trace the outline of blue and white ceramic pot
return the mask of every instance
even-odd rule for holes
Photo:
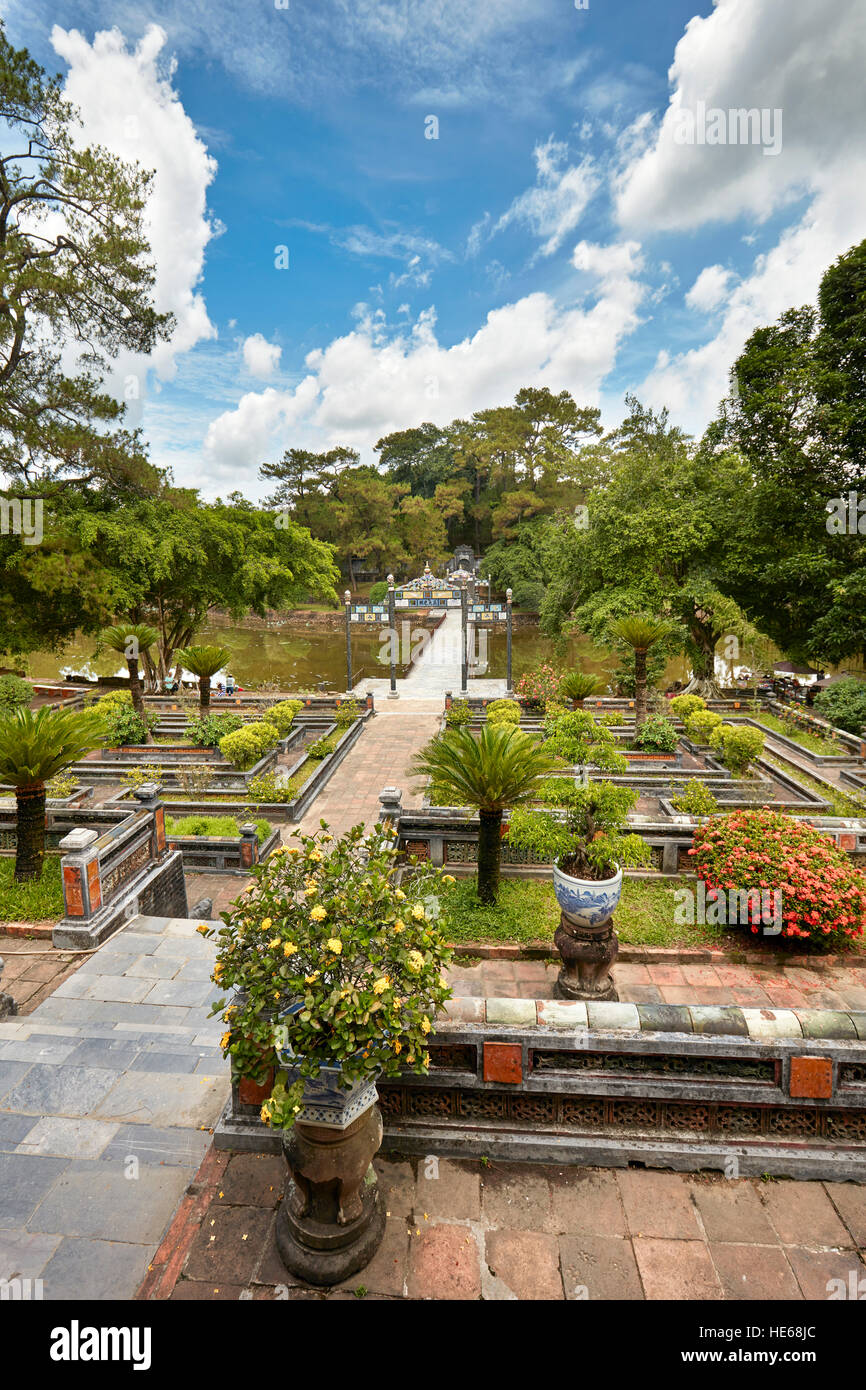
[[[596,927],[612,915],[618,906],[622,890],[622,869],[618,867],[614,876],[603,880],[591,880],[574,877],[565,873],[554,863],[553,870],[554,890],[559,905],[567,920],[576,926],[586,928]]]

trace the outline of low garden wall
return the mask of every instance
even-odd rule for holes
[[[805,1179],[866,1181],[866,1013],[676,1005],[590,1004],[554,1001],[460,998],[451,1000],[430,1037],[430,1072],[422,1077],[410,1072],[377,1084],[385,1126],[384,1150],[396,1153],[624,1167],[632,1165],[693,1171],[716,1168],[729,1176],[770,1174]],[[260,1099],[236,1085],[214,1132],[215,1147],[278,1153],[281,1136],[260,1122]]]
[[[280,829],[275,827],[260,845],[253,826],[251,833],[240,833],[235,836],[179,836],[166,831],[168,848],[182,853],[184,870],[214,873],[237,873],[248,874],[255,864],[264,860],[281,841]]]

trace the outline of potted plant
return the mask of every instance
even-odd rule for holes
[[[639,836],[625,832],[628,815],[637,800],[637,791],[605,780],[589,781],[588,767],[615,772],[626,771],[626,760],[616,749],[614,736],[587,711],[576,711],[553,720],[544,747],[575,765],[575,777],[558,776],[542,782],[537,795],[542,806],[516,808],[510,815],[508,839],[515,846],[552,860],[554,889],[562,916],[555,940],[564,962],[557,987],[567,998],[617,998],[609,970],[619,948],[611,919],[621,897],[623,868],[645,866],[652,856],[649,847]]]
[[[262,1082],[275,1062],[278,1070],[271,1094],[262,1102],[261,1120],[282,1131],[283,1149],[292,1179],[278,1222],[278,1245],[288,1268],[315,1283],[331,1284],[347,1277],[370,1259],[381,1238],[385,1223],[369,1164],[383,1137],[375,1084],[380,1075],[395,1077],[406,1067],[422,1074],[430,1064],[425,1043],[437,1011],[450,994],[441,973],[451,958],[438,926],[438,883],[454,879],[429,866],[417,866],[403,878],[392,826],[378,826],[366,837],[360,824],[335,841],[324,824],[314,836],[297,836],[298,845],[278,847],[265,864],[254,869],[252,886],[216,929],[201,925],[202,935],[215,935],[219,946],[213,980],[236,992],[232,1001],[215,1004],[227,1025],[221,1044],[235,1075]]]

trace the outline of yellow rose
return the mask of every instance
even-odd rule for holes
[[[226,1031],[222,1036],[220,1042],[220,1046],[222,1050],[226,1050],[228,1048],[231,1037],[230,1031]]]
[[[389,979],[386,977],[380,977],[373,985],[373,991],[375,994],[380,995],[389,987],[390,983]]]
[[[279,947],[281,939],[278,935],[268,942],[269,947],[274,949]]]
[[[327,912],[325,908],[320,905],[313,908],[310,915],[312,920],[319,922],[323,921],[327,916]]]
[[[295,858],[299,856],[301,852],[297,847],[289,847],[286,852],[293,858]]]
[[[416,950],[411,950],[408,956],[408,964],[411,970],[416,973],[420,971],[424,963],[424,959],[421,953]]]
[[[431,1031],[431,1025],[428,1017],[425,1015],[422,1020],[421,1025],[421,1030],[425,1035]]]
[[[312,861],[317,863],[322,861],[323,857],[322,853],[317,849],[311,852],[309,857]]]
[[[305,977],[305,983],[310,984],[314,983],[318,979],[320,971],[315,971]]]
[[[272,920],[270,917],[266,917],[261,924],[261,929],[265,931],[269,930],[272,924]]]
[[[394,924],[394,930],[399,933],[405,929],[405,924],[401,918],[397,918]]]
[[[295,944],[291,942],[286,942],[283,946],[283,954],[288,957],[297,952],[297,948]]]
[[[196,929],[197,933],[207,935],[209,928],[206,924],[200,923]]]
[[[420,904],[416,904],[412,911],[413,918],[417,921],[423,920],[425,916],[424,908]]]
[[[337,955],[341,954],[342,950],[342,944],[340,940],[335,938],[329,938],[326,943],[327,948],[333,953]]]
[[[455,883],[456,881],[455,877],[449,874],[445,874],[447,875],[443,875],[442,880],[444,883],[451,884]]]
[[[406,894],[399,888],[395,890],[394,896],[398,900],[405,900]]]
[[[322,843],[330,843],[333,838],[330,834],[326,834],[321,837]]]
[[[216,963],[213,968],[212,977],[215,982],[219,982],[223,971],[223,967],[220,963]]]
[[[393,1049],[397,1055],[402,1051],[402,1046],[399,1040],[395,1040],[393,1045]]]

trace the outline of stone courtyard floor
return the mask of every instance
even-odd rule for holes
[[[275,1212],[284,1188],[285,1166],[281,1157],[210,1151],[143,1283],[139,1298],[183,1300],[409,1299],[414,1300],[827,1300],[829,1280],[866,1277],[866,1186],[787,1181],[731,1180],[715,1175],[437,1160],[391,1161],[380,1156],[375,1163],[387,1217],[384,1241],[368,1267],[331,1291],[309,1288],[285,1271],[274,1243]]]

